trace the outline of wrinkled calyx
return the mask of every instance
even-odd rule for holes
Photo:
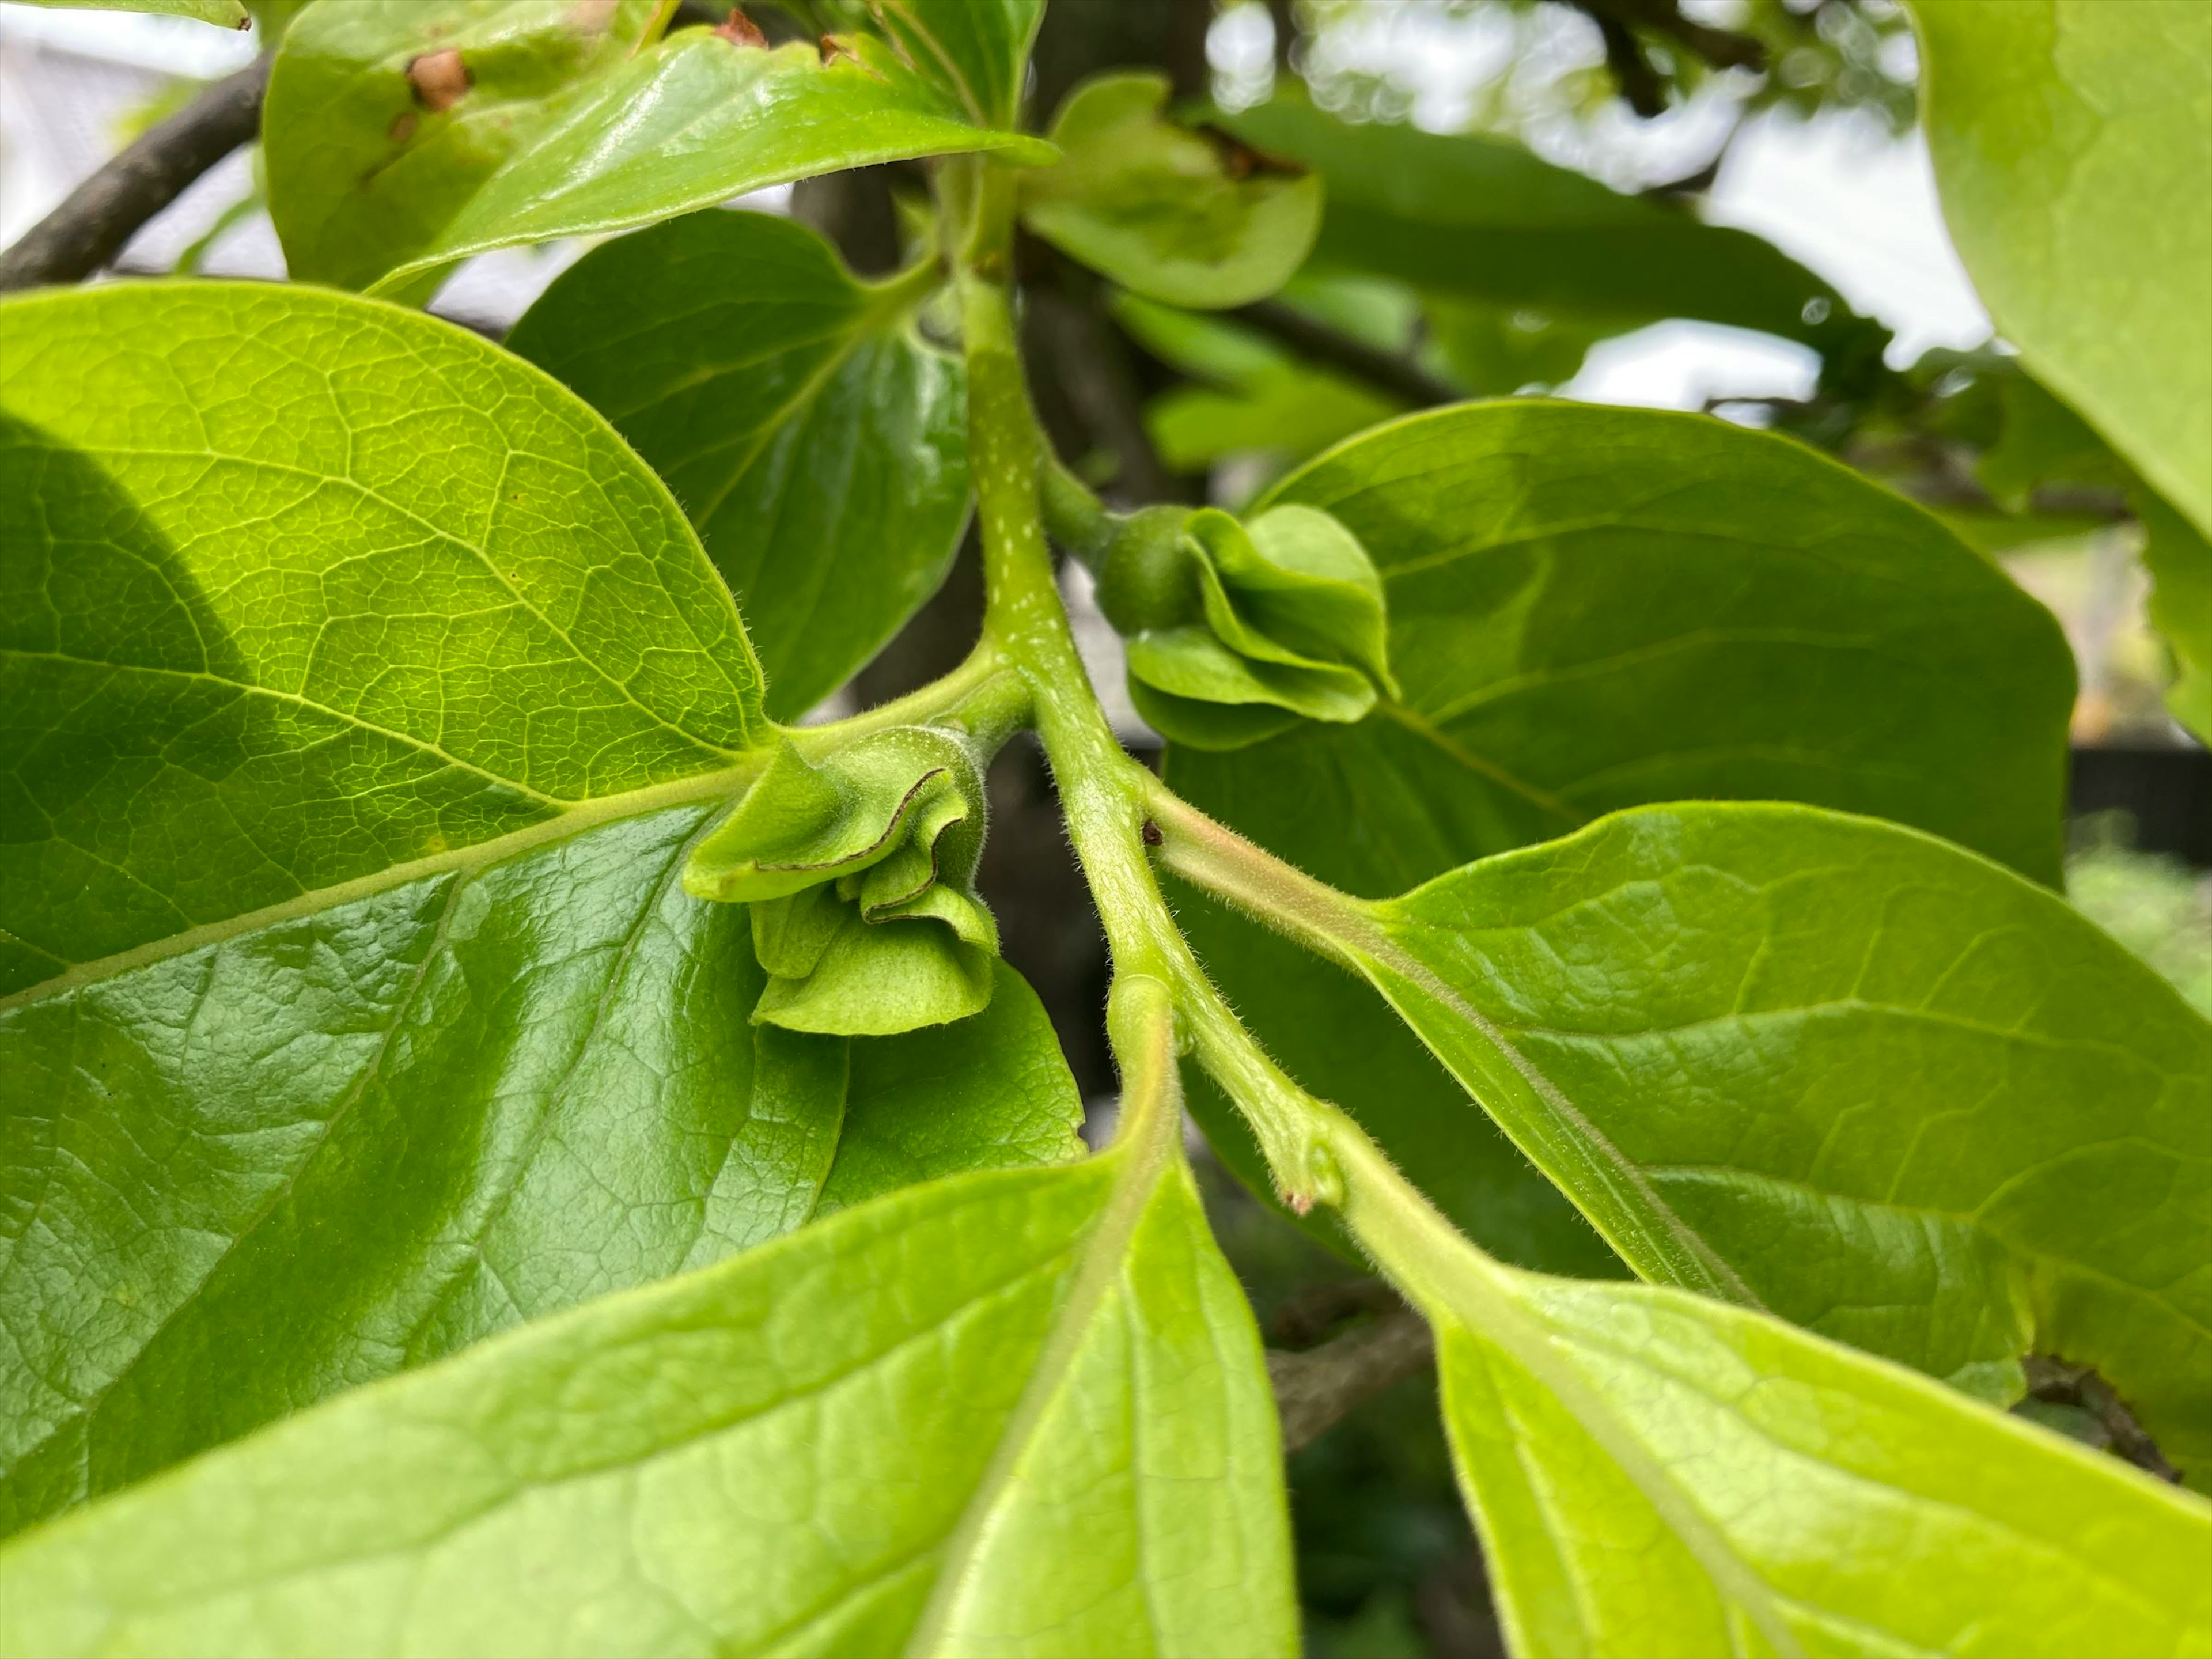
[[[757,957],[769,977],[752,1018],[794,1030],[845,1036],[888,1035],[964,1018],[988,1005],[999,942],[995,921],[973,887],[987,824],[981,764],[956,732],[911,726],[875,733],[814,763],[785,740],[767,769],[692,854],[683,877],[687,891],[702,899],[749,904]]]
[[[1109,620],[1127,636],[1129,687],[1138,711],[1167,738],[1215,750],[1241,747],[1285,730],[1301,719],[1345,723],[1363,720],[1381,696],[1397,696],[1387,660],[1387,619],[1382,581],[1358,538],[1329,514],[1311,507],[1285,504],[1244,522],[1218,509],[1153,508],[1121,521],[1098,564],[1100,604]]]

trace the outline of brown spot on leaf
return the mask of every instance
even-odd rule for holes
[[[404,145],[412,138],[419,127],[419,118],[414,112],[407,110],[396,118],[388,129],[387,137],[393,144]]]
[[[1227,131],[1211,125],[1200,125],[1194,130],[1212,145],[1224,173],[1234,181],[1256,176],[1301,177],[1307,170],[1297,163],[1254,148]]]
[[[1155,848],[1163,846],[1164,838],[1164,834],[1158,823],[1150,817],[1144,821],[1141,830],[1141,837],[1145,846]]]
[[[408,65],[407,76],[417,101],[434,113],[449,110],[470,91],[472,81],[459,50],[450,48],[417,57]]]
[[[566,20],[570,27],[586,36],[606,33],[621,0],[576,0]]]
[[[728,17],[713,31],[720,37],[741,48],[765,48],[769,43],[763,32],[739,8],[732,7]]]
[[[1311,1194],[1304,1192],[1285,1192],[1280,1194],[1285,1205],[1297,1216],[1304,1217],[1311,1212],[1315,1200]]]

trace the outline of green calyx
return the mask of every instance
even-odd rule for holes
[[[1139,713],[1167,738],[1199,749],[1232,750],[1276,734],[1303,719],[1350,724],[1365,717],[1380,696],[1398,695],[1388,664],[1386,607],[1382,581],[1358,540],[1334,518],[1313,507],[1285,504],[1245,522],[1218,509],[1152,509],[1121,521],[1100,564],[1099,601],[1107,617],[1127,637],[1130,692]]]
[[[899,726],[871,735],[815,763],[784,739],[768,769],[690,856],[683,884],[696,898],[750,905],[756,955],[769,976],[753,1021],[830,1036],[885,1036],[968,1018],[988,1006],[999,941],[995,921],[973,886],[987,824],[981,764],[957,733],[930,726]]]

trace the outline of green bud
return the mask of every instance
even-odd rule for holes
[[[955,732],[911,726],[878,732],[813,763],[787,741],[729,814],[693,851],[683,877],[686,890],[698,898],[750,905],[756,954],[770,977],[753,1018],[796,1030],[847,1036],[887,1035],[963,1018],[988,1005],[999,942],[995,921],[973,887],[987,823],[981,766]]]
[[[1101,607],[1127,637],[1130,690],[1139,712],[1166,737],[1197,749],[1232,749],[1261,740],[1306,719],[1349,724],[1364,718],[1380,696],[1398,695],[1388,665],[1387,618],[1382,581],[1358,539],[1337,520],[1318,509],[1288,504],[1270,509],[1247,523],[1212,508],[1182,514],[1171,544],[1155,523],[1136,536],[1140,514],[1115,544],[1100,584]]]

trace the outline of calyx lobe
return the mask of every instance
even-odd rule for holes
[[[693,850],[684,876],[685,890],[699,899],[750,904],[756,954],[770,977],[752,1018],[792,1030],[843,1036],[887,1035],[963,1018],[988,1006],[998,943],[996,923],[973,886],[987,823],[981,763],[958,734],[934,727],[903,726],[871,735],[818,761],[809,761],[787,740],[727,817]]]
[[[1167,738],[1199,749],[1230,750],[1263,739],[1304,719],[1349,724],[1366,717],[1380,696],[1397,695],[1388,664],[1386,608],[1382,582],[1363,546],[1342,524],[1318,508],[1285,504],[1244,522],[1217,508],[1163,515],[1147,513],[1124,522],[1100,567],[1099,601],[1108,617],[1127,636],[1130,690],[1139,713]]]

